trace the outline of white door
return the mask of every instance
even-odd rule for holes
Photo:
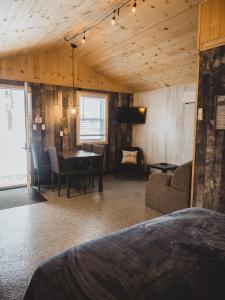
[[[21,89],[20,87],[0,86],[0,124],[1,134],[0,157],[0,189],[14,187],[28,184],[27,183],[27,156],[25,148],[26,142],[25,110],[25,92],[23,86]]]
[[[32,96],[31,91],[29,87],[27,82],[26,81],[24,85],[25,97],[25,117],[26,137],[26,147],[27,167],[27,184],[28,194],[30,193],[32,177],[31,179],[31,165],[32,161],[31,157],[31,153],[32,133]]]

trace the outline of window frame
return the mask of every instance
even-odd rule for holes
[[[108,144],[108,135],[109,115],[109,95],[104,93],[90,92],[81,91],[77,91],[76,94],[76,106],[78,107],[78,111],[76,121],[76,144],[78,145],[82,145],[83,143],[87,143],[94,144],[92,143],[101,144]],[[106,109],[105,128],[105,139],[104,141],[94,140],[80,140],[80,97],[82,96],[91,96],[96,97],[105,98],[106,102]]]

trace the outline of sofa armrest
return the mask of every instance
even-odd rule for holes
[[[155,185],[160,185],[169,186],[171,182],[172,178],[172,176],[168,174],[161,173],[159,174],[153,174],[149,176],[148,183],[146,184],[150,185],[148,184]]]

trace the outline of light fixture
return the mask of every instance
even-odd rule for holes
[[[74,55],[75,49],[78,47],[74,44],[71,44],[72,52],[72,72],[73,84],[73,88],[72,103],[71,114],[75,115],[77,111],[76,109],[75,102],[75,81],[74,66],[75,66],[74,59],[75,59]]]
[[[132,8],[132,12],[135,13],[136,11],[137,3],[136,5],[136,0],[135,0]]]
[[[85,32],[84,30],[82,41],[83,45],[86,41]]]
[[[73,106],[71,110],[71,114],[76,114],[77,111],[75,106]]]
[[[113,13],[113,19],[112,17],[111,24],[114,25],[115,25],[116,20],[115,15],[115,9]]]
[[[109,13],[104,16],[98,20],[92,25],[90,27],[86,27],[85,31],[81,30],[81,31],[75,34],[69,36],[69,35],[64,36],[64,40],[67,42],[68,42],[79,37],[81,37],[81,42],[84,44],[86,40],[85,35],[88,32],[99,26],[101,24],[107,19],[108,20],[109,18],[112,25],[118,24],[116,23],[117,19],[115,18],[120,16],[120,14],[121,10],[127,7],[129,7],[130,10],[131,8],[132,13],[135,14],[137,9],[137,2],[138,4],[141,0],[137,1],[137,0],[123,0],[119,1],[121,2],[119,6]],[[142,0],[142,3],[147,2],[146,0]]]

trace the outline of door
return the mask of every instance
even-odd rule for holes
[[[27,166],[27,184],[28,194],[30,194],[31,184],[32,180],[31,175],[31,166],[32,162],[31,153],[32,133],[32,97],[31,90],[29,87],[27,82],[25,82],[24,87],[25,95],[24,93],[25,99],[25,117],[26,137],[26,142],[25,146],[26,150]]]
[[[0,126],[1,132],[0,161],[0,189],[5,189],[15,187],[23,186],[27,185],[27,166],[26,139],[25,106],[25,92],[23,87],[0,86]]]

